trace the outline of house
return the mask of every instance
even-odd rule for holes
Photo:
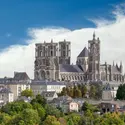
[[[9,90],[11,89],[5,88],[1,88],[0,91],[0,104],[5,104],[9,102],[13,102],[14,101],[14,97],[13,93]]]
[[[38,81],[34,80],[32,80],[31,85],[30,83],[31,87],[32,91],[33,89],[34,95],[40,94],[44,91],[55,91],[56,93],[60,93],[65,86],[66,88],[66,86],[63,82],[49,81],[36,80]]]
[[[110,83],[106,83],[104,86],[104,88],[102,92],[102,100],[107,101],[114,100],[112,99],[116,98],[117,91],[118,87],[121,83],[116,82],[118,83],[114,82],[108,82]]]
[[[51,101],[56,98],[58,98],[58,96],[56,92],[54,91],[43,91],[41,94],[42,96],[46,98],[47,101]]]
[[[76,102],[73,101],[69,103],[69,112],[75,111],[78,112],[79,110],[79,104]]]
[[[67,96],[61,96],[55,99],[52,99],[54,100],[50,103],[53,105],[57,107],[60,107],[64,113],[66,113],[74,111],[78,112],[79,110],[79,103],[73,100],[71,97]]]

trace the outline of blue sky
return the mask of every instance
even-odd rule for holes
[[[54,26],[68,28],[72,30],[90,27],[95,27],[95,25],[87,19],[99,18],[101,17],[111,19],[111,12],[113,8],[113,5],[116,5],[125,1],[121,0],[1,0],[0,3],[0,42],[1,40],[0,48],[4,48],[10,46],[8,45],[20,44],[24,44],[24,39],[28,38],[27,33],[27,28],[44,27]]]

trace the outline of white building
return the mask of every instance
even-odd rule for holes
[[[32,80],[31,85],[31,87],[32,91],[33,89],[34,95],[40,94],[44,91],[55,91],[56,93],[60,93],[65,86],[66,88],[66,85],[62,82],[48,81],[44,81],[40,80],[38,81]]]
[[[13,102],[14,98],[14,96],[12,92],[11,93],[10,89],[6,88],[1,88],[0,91],[0,104],[5,104],[9,102]]]

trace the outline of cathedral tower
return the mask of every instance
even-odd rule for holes
[[[59,64],[70,64],[71,52],[71,43],[65,40],[60,42],[59,43]]]
[[[36,44],[35,55],[35,68],[34,75],[35,79],[46,80],[46,79],[51,80],[58,80],[59,76],[58,77],[59,73],[59,67],[58,63],[59,65],[58,52],[58,43],[54,43],[52,39],[50,43],[43,42],[45,43],[40,43]]]
[[[89,79],[92,80],[100,80],[100,41],[98,37],[97,40],[94,32],[93,34],[93,39],[88,41],[89,56],[89,68],[88,73],[89,71]]]

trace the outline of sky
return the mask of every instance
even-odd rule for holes
[[[50,42],[52,38],[56,42],[61,41],[65,39],[71,42],[72,50],[71,59],[72,63],[75,63],[77,56],[84,47],[88,45],[87,42],[88,40],[92,39],[92,35],[95,30],[96,36],[100,38],[101,42],[101,63],[104,63],[106,60],[109,64],[113,62],[113,60],[118,64],[121,60],[125,65],[125,58],[124,60],[125,54],[125,22],[125,0],[64,0],[10,0],[1,0],[0,3],[0,77],[8,76],[12,78],[14,71],[26,71],[31,78],[33,78],[34,72],[35,47],[35,43],[42,42],[46,39],[46,42]]]

